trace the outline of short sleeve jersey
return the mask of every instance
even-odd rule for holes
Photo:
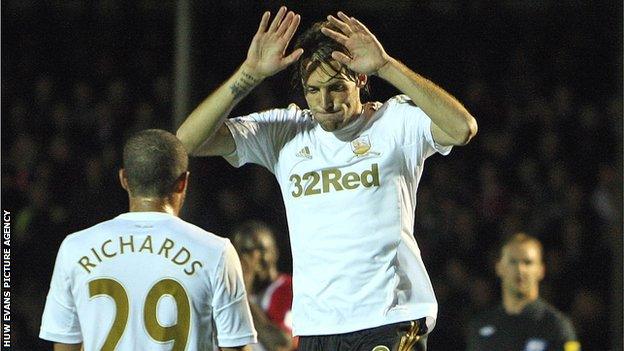
[[[293,108],[271,110],[225,121],[236,143],[236,151],[225,158],[236,167],[250,162],[262,165],[274,173],[280,185],[287,213],[293,259],[293,331],[295,335],[321,335],[343,333],[409,320],[427,317],[429,330],[433,328],[437,312],[437,302],[413,235],[416,192],[426,158],[436,152],[448,154],[451,147],[442,148],[432,138],[430,118],[405,96],[399,95],[384,103],[367,104],[366,112],[340,131],[327,132],[313,119],[310,111]]]
[[[170,214],[154,212],[130,212],[68,236],[63,242],[58,253],[43,315],[40,333],[42,339],[62,343],[83,343],[85,350],[211,350],[217,345],[222,347],[246,345],[257,341],[244,286],[239,258],[229,240],[205,231]]]
[[[581,347],[572,324],[569,319],[554,307],[540,299],[526,306],[524,310],[518,315],[508,315],[502,306],[483,313],[474,318],[469,324],[467,346],[469,351],[502,350],[535,351],[579,351]]]

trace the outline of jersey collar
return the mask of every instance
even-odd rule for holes
[[[128,212],[126,213],[120,214],[117,218],[129,220],[165,220],[174,218],[178,218],[171,214],[163,212]]]

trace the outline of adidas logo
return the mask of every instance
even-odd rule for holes
[[[312,154],[311,156],[310,150],[308,146],[306,146],[303,148],[298,152],[297,152],[296,156],[299,157],[310,159],[312,159]]]

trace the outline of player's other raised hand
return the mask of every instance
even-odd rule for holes
[[[303,48],[294,51],[287,56],[285,52],[300,22],[300,16],[291,11],[287,11],[287,7],[281,7],[278,11],[273,20],[269,26],[270,12],[266,11],[263,15],[257,31],[252,40],[244,65],[246,69],[247,73],[261,79],[271,76],[279,72],[297,60],[303,52]]]
[[[390,58],[376,37],[369,31],[367,27],[358,20],[353,17],[348,16],[342,12],[337,12],[338,19],[330,14],[327,18],[329,23],[337,27],[339,31],[333,30],[327,27],[321,29],[322,33],[335,40],[346,47],[351,54],[352,58],[341,52],[333,51],[332,57],[352,70],[359,73],[368,74],[375,74],[388,62]]]

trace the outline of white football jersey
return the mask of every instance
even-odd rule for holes
[[[40,335],[42,339],[63,343],[83,343],[85,350],[213,350],[217,346],[238,346],[256,342],[256,336],[244,286],[240,261],[230,241],[205,231],[170,214],[157,212],[130,212],[68,236],[63,242],[58,253],[42,320]]]
[[[426,158],[436,152],[448,154],[451,148],[438,146],[432,138],[430,118],[402,94],[382,103],[367,104],[368,111],[342,130],[325,132],[308,111],[294,108],[271,110],[225,121],[236,142],[236,151],[225,158],[236,167],[249,162],[260,164],[274,173],[281,187],[287,213],[293,259],[293,327],[295,335],[321,335],[351,332],[393,323],[426,317],[429,330],[433,329],[437,312],[437,302],[413,234],[416,192]]]

